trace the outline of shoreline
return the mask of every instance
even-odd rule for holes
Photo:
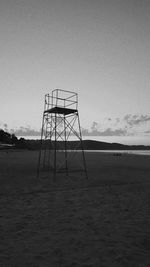
[[[125,156],[123,155],[130,156],[143,156],[150,157],[150,150],[114,150],[109,150],[105,149],[107,150],[84,150],[84,153],[91,154],[100,154],[105,155],[105,154],[109,155],[118,156]],[[39,153],[39,150],[31,149],[23,149],[15,148],[17,149],[12,148],[6,149],[8,148],[2,148],[1,150],[0,148],[0,153],[3,152],[7,153],[10,152],[34,152]],[[76,150],[75,153],[82,153],[82,150]],[[57,153],[62,153],[65,151],[59,150],[61,151],[57,151]],[[72,150],[67,150],[67,153],[72,153]]]

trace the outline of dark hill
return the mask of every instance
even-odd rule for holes
[[[98,141],[90,140],[84,140],[83,143],[84,149],[87,150],[150,150],[150,146],[138,145],[126,145],[118,143],[110,143]]]
[[[90,140],[83,140],[83,144],[84,150],[150,150],[150,146],[138,145],[125,145],[117,143],[110,143],[98,141]],[[25,140],[26,145],[28,149],[40,149],[40,140]],[[71,141],[67,142],[67,149],[73,149],[76,147],[78,148],[76,149],[81,149],[81,147],[79,141]],[[63,141],[57,141],[57,148],[59,149],[64,148],[64,146]],[[43,148],[46,146],[49,141],[48,140],[43,142]]]

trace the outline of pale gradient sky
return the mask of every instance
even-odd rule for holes
[[[116,119],[127,115],[125,114],[150,116],[150,0],[27,0],[0,0],[0,120],[1,125],[6,122],[9,128],[12,128],[29,125],[33,128],[39,129],[41,126],[41,120],[43,109],[44,95],[57,87],[67,90],[76,91],[79,95],[79,108],[81,123],[84,128],[90,128],[93,121],[97,122],[101,125],[105,124],[107,118]],[[143,130],[150,130],[150,120],[142,124]]]

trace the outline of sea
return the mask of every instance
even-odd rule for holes
[[[128,145],[141,145],[150,146],[150,136],[83,136],[83,140],[92,140],[105,142],[112,143],[118,143]],[[88,153],[92,152],[96,153],[100,152],[107,153],[115,153],[128,154],[145,155],[150,156],[150,150],[87,150]],[[39,140],[42,138],[39,136],[17,136],[18,138],[22,137],[29,140]]]
[[[124,154],[135,155],[139,155],[150,156],[150,150],[85,150],[85,152],[94,153],[99,153],[97,152],[102,153],[109,153],[115,155],[119,155],[117,156]]]

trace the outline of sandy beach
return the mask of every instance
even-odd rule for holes
[[[112,154],[104,153],[86,153],[86,158],[88,174],[89,179],[87,180],[84,175],[75,174],[67,177],[59,174],[55,183],[51,182],[53,178],[45,175],[37,179],[36,174],[37,166],[38,152],[34,151],[15,151],[0,151],[0,234],[1,238],[0,247],[0,266],[8,267],[33,266],[79,267],[128,266],[143,267],[150,266],[150,157],[146,156],[126,155],[116,156]]]

